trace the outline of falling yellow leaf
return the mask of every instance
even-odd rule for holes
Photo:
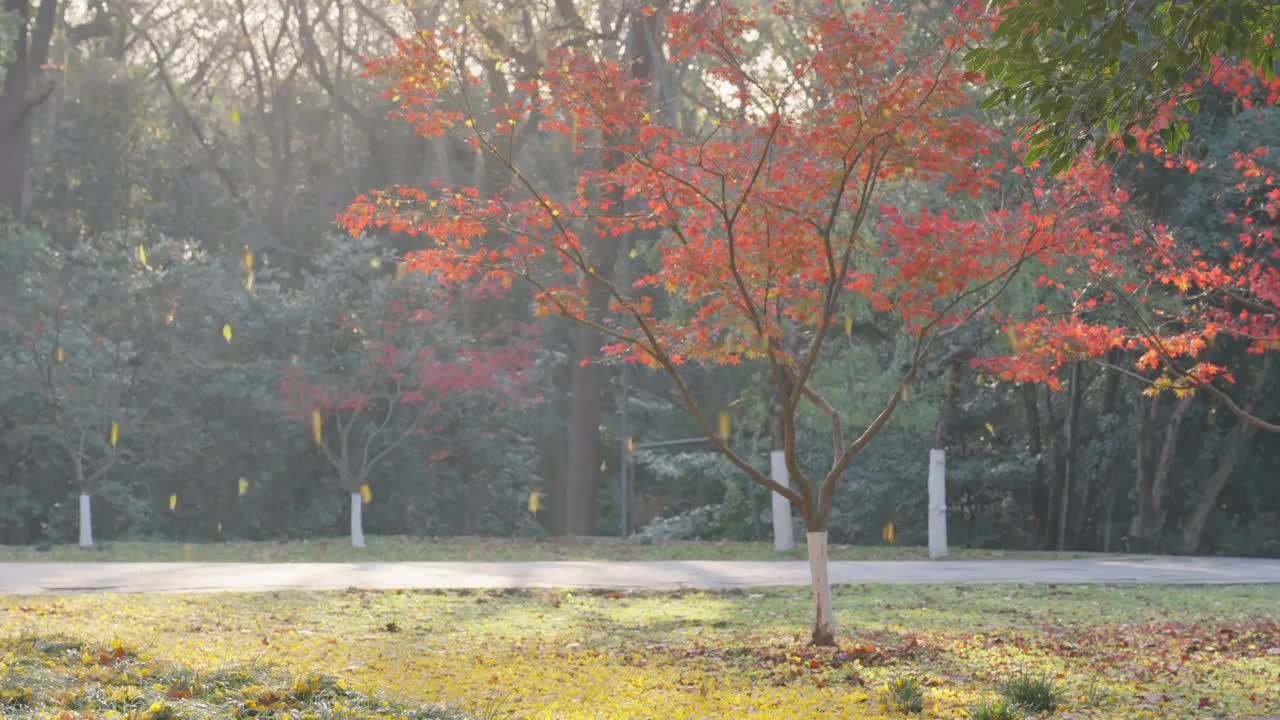
[[[248,271],[252,271],[254,268],[255,257],[253,251],[247,247],[244,250],[243,260],[244,268]]]
[[[989,433],[994,437],[996,434],[993,426],[991,422],[986,422],[984,426]]]
[[[882,529],[882,533],[881,533],[883,541],[888,544],[894,544],[896,541],[896,529],[893,523],[889,521]]]
[[[240,477],[238,481],[238,492],[239,496],[244,496],[248,494],[250,483],[248,479],[244,477]]]
[[[844,318],[844,324],[845,330],[847,335],[851,335],[854,323],[852,315],[846,315]]]
[[[165,319],[165,325],[172,325],[175,319],[175,313],[173,310],[169,310],[166,314]]]
[[[64,362],[65,358],[65,353],[63,348],[59,347],[55,350],[54,355],[56,362],[60,364]]]
[[[175,494],[171,494],[169,498],[169,507],[170,511],[176,511],[178,499],[178,496]]]
[[[225,324],[222,330],[222,334],[226,342],[230,343],[232,339],[232,330],[230,324]]]
[[[361,485],[360,492],[363,503],[367,505],[371,503],[373,498],[371,489],[369,485],[366,483]]]
[[[112,447],[116,447],[118,443],[120,432],[120,427],[118,423],[112,422],[110,428],[110,444]]]
[[[317,408],[312,410],[311,419],[313,440],[318,447],[322,444],[322,430],[323,424],[321,411]]]
[[[1009,341],[1011,347],[1015,353],[1021,352],[1021,344],[1018,336],[1013,327],[1008,327],[1006,330],[1006,335]]]
[[[254,285],[255,275],[251,269],[246,272],[245,282],[245,286],[246,290],[252,290]]]
[[[137,251],[137,256],[140,263],[145,267],[149,267],[147,260],[145,249],[143,244],[139,243]]]
[[[408,266],[406,262],[400,261],[396,263],[395,276],[395,280],[402,280],[407,274],[408,270]]]
[[[718,429],[719,435],[723,441],[728,442],[731,430],[731,418],[729,412],[722,410],[718,416]]]
[[[370,267],[375,269],[380,268],[381,264],[381,260],[377,258],[373,258],[369,260]]]
[[[539,511],[541,504],[541,493],[535,490],[531,492],[528,502],[528,508],[531,513],[535,514]]]
[[[627,449],[629,454],[634,454],[635,450],[635,443],[633,437],[627,437]]]
[[[237,110],[232,110],[231,115],[231,121],[233,125],[239,125],[240,121],[240,112]]]

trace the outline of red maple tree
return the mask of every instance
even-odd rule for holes
[[[1266,145],[1231,154],[1229,166],[1207,167],[1188,153],[1168,153],[1161,134],[1176,106],[1170,99],[1149,129],[1131,129],[1128,144],[1140,163],[1157,163],[1169,171],[1190,174],[1214,173],[1216,182],[1234,192],[1235,207],[1224,212],[1220,235],[1207,239],[1178,237],[1130,199],[1110,167],[1082,159],[1067,177],[1082,194],[1109,201],[1108,220],[1079,232],[1063,262],[1039,278],[1040,285],[1067,293],[1067,305],[1040,306],[1035,317],[1013,319],[1006,324],[1013,352],[978,362],[1008,381],[1058,383],[1056,372],[1067,362],[1082,360],[1102,361],[1112,351],[1128,351],[1137,357],[1132,366],[1117,368],[1148,384],[1148,395],[1170,390],[1182,398],[1199,389],[1256,429],[1280,433],[1280,425],[1255,416],[1253,398],[1240,401],[1232,368],[1205,359],[1206,351],[1223,337],[1243,342],[1251,354],[1267,356],[1280,348],[1280,248],[1275,231],[1280,208],[1280,152]],[[1265,79],[1248,66],[1216,60],[1211,71],[1182,87],[1184,96],[1219,91],[1234,99],[1244,111],[1278,104],[1280,79]],[[1270,364],[1264,356],[1263,376]]]
[[[980,314],[1026,262],[1052,259],[1069,238],[1071,213],[1097,214],[1096,198],[1063,193],[1060,207],[990,201],[1001,166],[990,151],[998,134],[974,116],[972,93],[980,79],[960,67],[964,46],[988,32],[992,19],[977,2],[961,6],[929,36],[897,12],[876,8],[849,15],[832,6],[804,13],[779,5],[772,10],[798,31],[804,50],[771,63],[758,63],[745,49],[758,32],[757,21],[725,2],[703,13],[665,18],[670,62],[697,64],[718,90],[700,99],[709,115],[669,125],[653,107],[654,88],[588,50],[572,48],[550,52],[544,73],[518,84],[520,93],[500,104],[485,95],[471,49],[479,42],[465,31],[424,31],[398,43],[395,54],[369,62],[369,74],[387,81],[396,116],[427,137],[456,132],[507,170],[510,187],[489,197],[472,188],[392,188],[359,197],[338,219],[353,236],[377,227],[427,238],[428,248],[411,256],[411,265],[450,284],[486,280],[532,284],[537,314],[554,314],[592,325],[608,339],[605,354],[665,372],[709,441],[755,482],[791,500],[807,528],[816,606],[812,642],[831,645],[835,632],[826,567],[826,532],[838,484],[855,456],[885,427],[922,365],[937,334]],[[868,426],[846,437],[842,417],[813,382],[829,340],[851,313],[890,318],[909,335],[910,351],[900,376]],[[721,437],[685,381],[685,366],[745,363],[764,362],[778,403],[789,486],[777,482]],[[531,124],[598,152],[599,162],[580,173],[572,190],[559,195],[509,151],[511,134]],[[805,474],[798,457],[796,431],[801,403],[809,403],[831,420],[830,468],[818,479]],[[602,248],[627,237],[650,268],[627,286],[596,266]],[[952,208],[911,210],[900,203],[916,189],[947,200]],[[972,209],[985,196],[987,212]]]
[[[486,398],[499,407],[537,401],[537,396],[528,392],[527,371],[533,366],[534,329],[512,321],[491,326],[480,332],[466,332],[453,310],[459,305],[450,292],[425,284],[383,279],[383,291],[369,307],[345,309],[334,325],[325,349],[307,366],[296,364],[287,367],[280,382],[286,416],[304,424],[313,443],[333,471],[338,485],[352,495],[351,535],[353,546],[364,547],[361,505],[372,501],[371,482],[375,469],[410,439],[446,433],[441,414],[447,403],[463,398]],[[465,287],[462,302],[477,304],[492,300],[502,292],[492,282]]]

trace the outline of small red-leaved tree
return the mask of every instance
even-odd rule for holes
[[[332,331],[325,335],[322,348],[313,348],[302,361],[287,368],[280,382],[287,416],[306,425],[306,431],[331,469],[339,485],[351,495],[350,535],[353,547],[365,547],[361,507],[372,500],[374,472],[385,460],[409,441],[457,430],[444,427],[439,417],[445,404],[466,397],[490,396],[496,404],[523,402],[527,373],[533,364],[532,343],[526,329],[514,323],[498,323],[480,331],[468,331],[452,310],[458,302],[419,275],[403,279],[378,279],[363,303],[333,309],[338,315],[324,321]],[[495,299],[493,283],[469,288],[462,302],[479,303]]]
[[[1102,359],[1114,350],[1135,353],[1136,363],[1120,369],[1149,384],[1150,396],[1167,390],[1185,398],[1198,389],[1230,410],[1252,431],[1280,432],[1280,424],[1255,416],[1256,398],[1232,387],[1237,383],[1231,369],[1202,358],[1219,338],[1233,338],[1246,344],[1250,353],[1263,356],[1257,380],[1265,379],[1272,354],[1280,347],[1280,249],[1276,236],[1280,214],[1280,150],[1264,145],[1230,154],[1230,164],[1207,167],[1189,155],[1166,152],[1163,137],[1175,107],[1172,99],[1159,109],[1153,127],[1132,129],[1124,142],[1141,162],[1161,164],[1169,173],[1214,174],[1213,181],[1227,191],[1216,196],[1222,212],[1220,233],[1211,237],[1178,237],[1129,200],[1109,168],[1082,159],[1072,171],[1082,195],[1107,199],[1112,222],[1076,237],[1064,263],[1039,278],[1042,286],[1068,296],[1068,304],[1041,305],[1039,316],[1008,323],[1014,351],[1010,355],[978,361],[1010,381],[1058,383],[1056,373],[1066,362]],[[1182,86],[1187,97],[1213,91],[1233,99],[1246,114],[1257,107],[1273,113],[1280,100],[1280,78],[1264,79],[1249,67],[1215,59],[1211,72]]]
[[[962,7],[930,37],[917,36],[901,14],[875,9],[851,15],[832,7],[808,15],[773,9],[798,32],[805,48],[795,60],[750,58],[744,48],[757,34],[756,22],[725,2],[702,13],[667,17],[670,62],[704,66],[715,91],[699,99],[718,120],[670,127],[651,106],[653,88],[632,78],[627,69],[580,48],[553,51],[543,73],[501,104],[486,99],[466,32],[426,31],[398,43],[396,54],[369,63],[370,74],[387,80],[400,117],[425,136],[456,132],[509,171],[510,187],[491,198],[465,188],[386,190],[359,197],[339,219],[353,235],[375,227],[427,237],[429,248],[412,256],[413,266],[453,284],[485,278],[533,285],[537,310],[593,325],[609,340],[605,353],[664,372],[711,443],[755,482],[791,500],[806,526],[816,608],[812,642],[833,645],[835,636],[826,558],[827,529],[835,495],[849,464],[886,425],[914,379],[937,330],[961,323],[985,306],[1025,261],[1052,250],[1060,240],[1058,216],[1072,205],[1041,212],[1032,204],[988,212],[899,209],[891,198],[909,196],[913,185],[936,196],[956,195],[961,209],[995,185],[987,152],[995,134],[968,113],[974,81],[957,63],[965,44],[985,32],[990,19],[974,7]],[[867,427],[847,436],[841,415],[812,382],[829,333],[845,331],[835,319],[854,303],[901,323],[913,344],[900,378]],[[778,403],[789,484],[779,483],[728,444],[694,399],[682,370],[687,364],[736,364],[746,361],[765,362]],[[509,137],[531,123],[547,133],[566,133],[599,152],[596,166],[580,173],[567,196],[541,185],[510,151]],[[832,453],[822,477],[806,475],[796,449],[797,414],[809,402],[830,419]],[[630,286],[617,285],[598,263],[626,235],[651,267]]]

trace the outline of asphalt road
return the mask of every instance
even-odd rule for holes
[[[633,589],[721,588],[808,585],[808,565],[801,561],[685,561],[681,562],[452,562],[396,563],[0,563],[0,594],[204,592],[221,591],[250,592],[295,590],[376,589],[586,588]],[[830,575],[833,584],[1280,584],[1280,560],[1173,557],[1124,557],[1068,560],[1020,560],[908,562],[831,562]]]

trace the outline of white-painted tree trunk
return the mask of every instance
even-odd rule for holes
[[[930,559],[936,559],[948,556],[947,529],[946,486],[945,481],[945,449],[934,448],[930,450],[930,456],[928,480],[928,545]]]
[[[814,623],[811,644],[821,646],[834,646],[836,630],[834,619],[827,550],[827,532],[806,532],[808,552],[815,606]]]
[[[83,493],[79,495],[79,546],[85,548],[93,547],[91,508],[91,500],[90,495]]]
[[[789,499],[775,492],[771,492],[772,506],[772,518],[775,550],[786,551],[794,548],[794,532]],[[771,479],[785,487],[789,487],[789,474],[785,461],[784,450],[773,450],[770,455],[770,461]]]
[[[356,548],[365,548],[366,546],[363,530],[362,518],[363,500],[362,496],[359,492],[351,493],[350,529],[352,546]]]

